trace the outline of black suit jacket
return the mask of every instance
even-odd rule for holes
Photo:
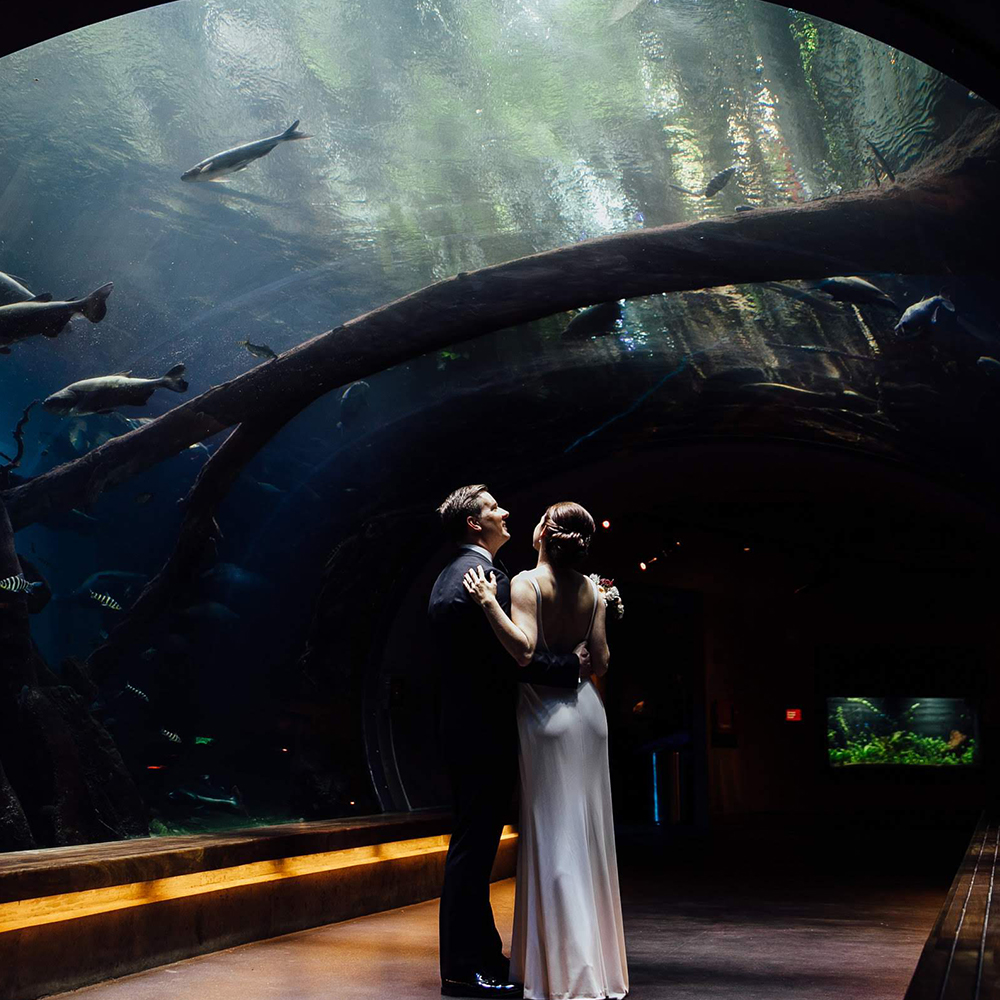
[[[528,667],[519,668],[495,635],[482,609],[466,590],[462,581],[467,571],[481,564],[488,578],[492,570],[497,576],[497,600],[509,616],[511,607],[509,578],[484,555],[469,549],[459,549],[454,558],[440,573],[430,595],[428,614],[442,670],[442,724],[445,730],[466,730],[482,726],[507,728],[512,725],[516,700],[516,682],[538,683],[569,689],[578,687],[579,661],[575,653],[557,654],[538,650]]]

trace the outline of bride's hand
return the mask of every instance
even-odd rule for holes
[[[469,569],[463,578],[465,587],[475,601],[481,606],[486,605],[490,600],[495,598],[497,590],[497,581],[495,572],[491,571],[489,580],[486,579],[483,568],[480,564],[475,570]]]

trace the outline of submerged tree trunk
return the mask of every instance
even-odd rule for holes
[[[298,411],[332,389],[429,351],[572,308],[619,298],[732,284],[869,272],[922,273],[981,273],[993,271],[991,248],[1000,207],[1000,118],[982,110],[971,116],[934,156],[893,184],[788,208],[756,210],[720,219],[631,232],[587,241],[446,279],[359,317],[177,407],[148,424],[2,494],[16,530],[57,511],[92,503],[100,494],[188,446],[241,422],[276,412]]]

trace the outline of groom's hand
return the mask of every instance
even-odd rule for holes
[[[495,572],[491,571],[489,580],[486,579],[482,565],[478,565],[476,570],[469,569],[463,577],[463,583],[467,591],[480,606],[486,605],[491,599],[495,599],[497,588],[497,580]]]
[[[582,642],[575,647],[573,651],[577,656],[580,662],[579,675],[582,678],[587,677],[592,673],[591,664],[591,659],[587,642]]]

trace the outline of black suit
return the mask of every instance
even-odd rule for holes
[[[496,638],[483,610],[465,589],[463,579],[465,572],[481,564],[488,579],[492,570],[497,576],[497,598],[506,613],[510,614],[510,584],[507,575],[479,552],[462,548],[439,575],[431,592],[428,613],[442,668],[441,739],[453,793],[455,821],[446,863],[440,908],[440,958],[442,979],[467,980],[473,973],[503,970],[502,947],[489,899],[489,879],[517,775],[516,685],[518,680],[576,689],[580,664],[575,654],[537,653],[531,664],[521,670]]]

